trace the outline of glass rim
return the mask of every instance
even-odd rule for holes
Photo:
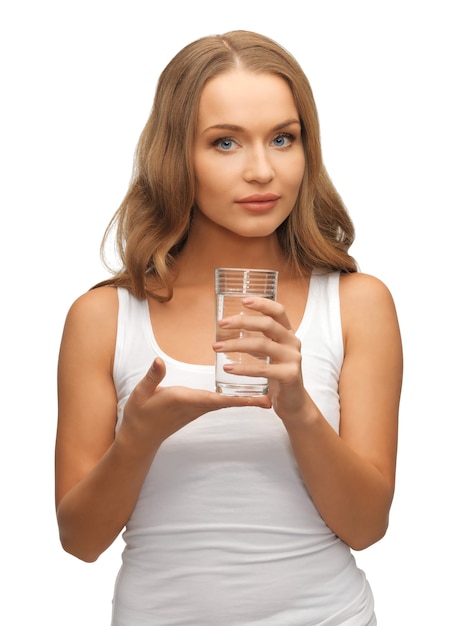
[[[278,270],[259,268],[261,269],[251,268],[226,267],[219,267],[215,268],[215,272],[222,272],[226,271],[239,272],[255,272],[259,273],[278,274]]]

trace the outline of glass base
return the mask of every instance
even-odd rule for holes
[[[253,383],[241,384],[223,383],[216,381],[216,392],[224,395],[240,397],[251,397],[264,396],[268,394],[268,383]]]

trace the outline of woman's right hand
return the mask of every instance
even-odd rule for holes
[[[164,387],[160,385],[166,373],[165,363],[158,356],[154,361],[146,374],[136,386],[127,401],[120,431],[120,436],[131,437],[136,442],[158,447],[165,439],[202,415],[213,410],[230,407],[255,406],[266,408],[271,408],[271,403],[269,397],[233,397],[206,390],[194,389],[181,386]]]

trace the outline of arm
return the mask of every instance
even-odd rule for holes
[[[239,406],[253,403],[246,399],[233,399],[210,392],[179,387],[164,388],[159,385],[165,374],[164,362],[158,358],[131,394],[126,404],[122,425],[115,436],[116,412],[117,400],[112,376],[118,305],[116,288],[104,287],[85,293],[72,305],[65,323],[58,364],[58,421],[56,445],[56,509],[61,542],[65,550],[86,561],[94,561],[115,539],[124,527],[136,503],[143,482],[158,448],[166,437],[207,411],[234,405]],[[270,405],[262,399],[254,403],[264,406]]]
[[[362,274],[349,274],[341,277],[340,290],[345,356],[339,383],[341,418],[339,436],[328,424],[303,386],[300,367],[300,343],[292,332],[283,309],[274,303],[256,301],[250,305],[269,315],[266,321],[250,322],[261,325],[268,339],[261,348],[263,354],[269,354],[273,362],[259,374],[270,377],[272,404],[286,427],[298,466],[309,493],[326,524],[342,539],[354,549],[363,549],[380,539],[387,529],[389,512],[394,491],[397,437],[397,421],[402,375],[402,354],[400,336],[395,309],[390,293],[380,281]],[[254,344],[255,353],[260,349]]]
[[[87,292],[72,305],[65,323],[58,364],[58,421],[56,445],[56,504],[60,538],[64,549],[84,560],[92,561],[115,540],[129,516],[151,457],[155,451],[147,451],[137,460],[133,458],[128,448],[115,443],[116,397],[112,376],[117,314],[117,291],[108,287]]]
[[[285,423],[290,437],[294,452],[305,482],[320,513],[330,528],[354,549],[363,549],[380,539],[386,532],[390,507],[394,492],[397,443],[397,426],[402,374],[402,354],[400,336],[394,304],[386,287],[376,279],[359,274],[341,277],[340,293],[345,355],[339,383],[341,414],[339,438],[308,397],[305,416],[298,421],[293,419]]]

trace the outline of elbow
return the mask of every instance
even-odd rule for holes
[[[91,563],[96,561],[103,551],[96,542],[92,540],[92,536],[85,533],[82,525],[71,520],[64,514],[63,510],[59,509],[57,515],[59,538],[62,547],[64,551],[82,561]]]
[[[352,519],[352,523],[347,533],[347,543],[352,550],[356,551],[361,551],[366,549],[378,542],[386,535],[389,525],[390,510],[393,497],[393,489],[387,485],[385,491],[379,500],[373,500],[358,511]]]
[[[64,551],[82,561],[89,563],[95,562],[103,552],[107,546],[103,547],[99,542],[95,532],[89,531],[88,525],[83,521],[82,517],[75,514],[71,508],[64,506],[62,502],[57,508],[57,520],[60,543]]]
[[[353,533],[347,538],[346,542],[353,551],[362,551],[370,547],[382,539],[387,532],[389,519],[387,518],[379,522],[379,523],[361,527],[358,532]]]
[[[80,544],[65,536],[64,533],[60,533],[60,542],[62,547],[64,551],[80,560],[84,562],[91,563],[96,562],[100,555],[101,555],[101,551],[93,549],[88,546],[84,546]]]
[[[355,551],[362,551],[370,547],[379,541],[385,536],[386,530],[382,532],[378,533],[373,533],[372,535],[368,535],[356,538],[348,544],[351,549]]]

